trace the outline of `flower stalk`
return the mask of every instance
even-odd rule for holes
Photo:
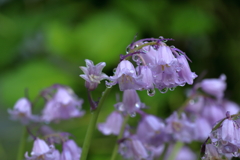
[[[86,160],[88,153],[91,142],[92,137],[94,129],[96,125],[97,119],[103,104],[111,89],[112,88],[106,88],[106,90],[104,91],[102,96],[99,102],[97,107],[91,114],[91,118],[87,131],[84,141],[84,142],[81,155],[81,160]]]
[[[112,153],[111,160],[115,160],[117,156],[119,145],[118,141],[123,138],[124,133],[126,125],[128,121],[129,117],[129,115],[127,115],[127,117],[126,115],[122,124],[120,132],[117,138],[117,142],[116,142]]]

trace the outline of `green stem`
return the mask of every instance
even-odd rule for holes
[[[111,89],[110,88],[106,88],[106,90],[104,91],[99,103],[97,107],[91,114],[91,118],[90,123],[88,127],[87,132],[85,137],[83,146],[81,156],[81,160],[86,160],[88,153],[92,137],[93,133],[94,130],[96,125],[97,119],[99,114],[104,101],[108,95],[108,93],[109,93]]]
[[[177,142],[176,142],[169,157],[168,160],[175,160],[176,157],[180,149],[183,147],[183,143],[179,141]]]
[[[25,127],[25,125],[23,129],[22,128],[22,133],[19,146],[17,157],[17,160],[23,160],[25,145],[27,135],[27,131]]]
[[[122,124],[120,132],[117,138],[117,142],[116,142],[112,153],[111,160],[115,160],[118,152],[118,146],[119,148],[118,140],[122,139],[124,134],[125,128],[129,118],[129,115],[127,115],[127,117],[126,115]]]
[[[167,152],[169,145],[169,143],[166,143],[164,147],[164,149],[160,157],[159,156],[159,160],[164,160],[164,158]]]

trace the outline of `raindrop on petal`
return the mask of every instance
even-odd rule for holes
[[[160,93],[166,93],[168,90],[168,88],[164,88],[160,90]]]
[[[174,91],[176,87],[172,87],[168,89],[171,91]]]
[[[151,97],[155,95],[155,89],[148,89],[147,92],[148,96],[152,96]]]

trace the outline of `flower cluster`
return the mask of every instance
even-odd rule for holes
[[[83,100],[78,98],[74,93],[73,90],[66,86],[56,84],[49,87],[40,92],[39,96],[35,99],[38,101],[41,96],[45,101],[45,105],[42,110],[42,114],[36,115],[32,115],[32,110],[34,106],[34,103],[31,103],[29,99],[25,98],[19,99],[14,106],[13,110],[8,110],[10,115],[13,120],[19,120],[22,124],[26,126],[29,133],[34,140],[33,148],[30,156],[26,151],[25,156],[26,160],[38,160],[42,159],[47,160],[80,160],[81,150],[73,140],[69,139],[69,137],[71,134],[63,132],[56,132],[52,130],[50,126],[46,126],[44,123],[56,122],[72,118],[79,117],[83,116],[85,112],[81,110]],[[54,144],[62,144],[62,150],[61,154],[56,148],[55,150]],[[46,141],[35,136],[36,135],[43,137]],[[36,130],[34,135],[33,132],[34,130]]]

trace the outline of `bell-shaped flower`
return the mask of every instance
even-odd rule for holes
[[[78,99],[77,97],[70,88],[59,86],[56,92],[50,100],[48,100],[43,111],[42,120],[49,122],[49,121],[56,120],[67,119],[75,117],[79,117],[83,115],[84,113],[85,112],[80,110],[82,105],[83,101],[82,99]]]
[[[143,117],[142,119],[139,123],[137,129],[137,135],[141,140],[142,141],[147,142],[145,141],[149,141],[149,139],[156,135],[164,130],[165,124],[158,118],[152,115],[143,115]]]
[[[143,103],[141,103],[140,99],[136,91],[137,90],[125,90],[123,93],[123,98],[122,102],[118,102],[118,103],[114,105],[117,110],[127,113],[131,115],[134,115],[136,111],[142,108],[145,108],[145,104]]]
[[[105,123],[102,123],[98,124],[98,128],[100,132],[101,131],[104,135],[109,135],[111,134],[118,135],[120,131],[122,125],[123,119],[122,115],[120,115],[122,114],[116,111],[115,111],[111,113],[108,117]]]
[[[149,152],[147,148],[144,145],[137,137],[133,136],[128,138],[127,139],[120,143],[119,152],[123,157],[127,159],[142,160],[142,159],[147,160],[152,160],[153,158],[153,156],[149,154]]]
[[[183,55],[179,55],[177,58],[177,59],[180,64],[180,68],[181,68],[179,72],[178,73],[180,81],[181,84],[179,85],[182,85],[186,83],[191,84],[193,84],[193,79],[194,79],[198,76],[193,72],[191,72],[191,70],[187,61],[186,57]]]
[[[205,154],[202,159],[207,160],[223,160],[221,157],[223,156],[218,153],[220,152],[218,152],[216,147],[212,144],[206,144],[205,150]]]
[[[225,79],[226,81],[226,76],[223,74],[222,74],[219,79],[204,79],[201,83],[201,87],[203,91],[211,95],[217,97],[215,98],[219,99],[223,98],[225,89],[226,89],[226,84]]]
[[[204,118],[200,116],[198,116],[197,118],[196,116],[195,125],[196,125],[195,130],[196,140],[198,140],[202,141],[206,140],[210,133],[211,133],[212,127],[210,123]]]
[[[8,111],[11,116],[11,119],[15,120],[19,120],[24,124],[28,124],[29,122],[29,121],[33,120],[37,120],[37,117],[32,115],[31,109],[31,105],[30,101],[26,98],[22,98],[18,100],[15,104],[13,110],[11,110],[9,109]]]
[[[80,160],[82,149],[79,147],[77,145],[73,140],[69,140],[65,142],[64,142],[63,146],[63,150],[61,154],[61,160]]]
[[[48,145],[45,141],[38,138],[36,138],[35,142],[34,140],[33,148],[31,153],[31,157],[28,156],[28,152],[25,153],[25,156],[26,160],[37,160],[41,159],[48,160],[56,160],[57,156],[58,156],[57,153],[54,152],[54,147],[52,146],[48,146]]]
[[[106,74],[102,73],[102,69],[106,66],[106,64],[105,62],[101,62],[99,63],[95,66],[93,62],[90,60],[86,59],[85,61],[86,63],[86,67],[80,67],[80,69],[85,73],[79,76],[85,80],[85,87],[89,89],[89,90],[93,90],[96,89],[101,80],[106,79],[108,79],[108,76]]]
[[[180,141],[188,143],[195,139],[196,136],[194,131],[196,126],[195,125],[195,124],[189,121],[184,113],[182,113],[180,119],[178,116],[177,112],[174,112],[170,117],[166,119],[166,131],[167,133],[172,135],[174,139]]]
[[[151,69],[147,66],[138,66],[137,68],[139,75],[143,76],[142,77],[142,81],[144,84],[142,88],[145,89],[149,90],[150,89],[154,89],[154,81]]]
[[[112,86],[117,84],[118,82],[120,90],[123,91],[129,89],[140,90],[143,88],[142,77],[137,75],[136,72],[136,71],[133,65],[130,61],[126,60],[122,60],[118,65],[114,74],[114,76],[110,76],[110,78],[109,78],[111,82],[106,82],[107,85]]]

